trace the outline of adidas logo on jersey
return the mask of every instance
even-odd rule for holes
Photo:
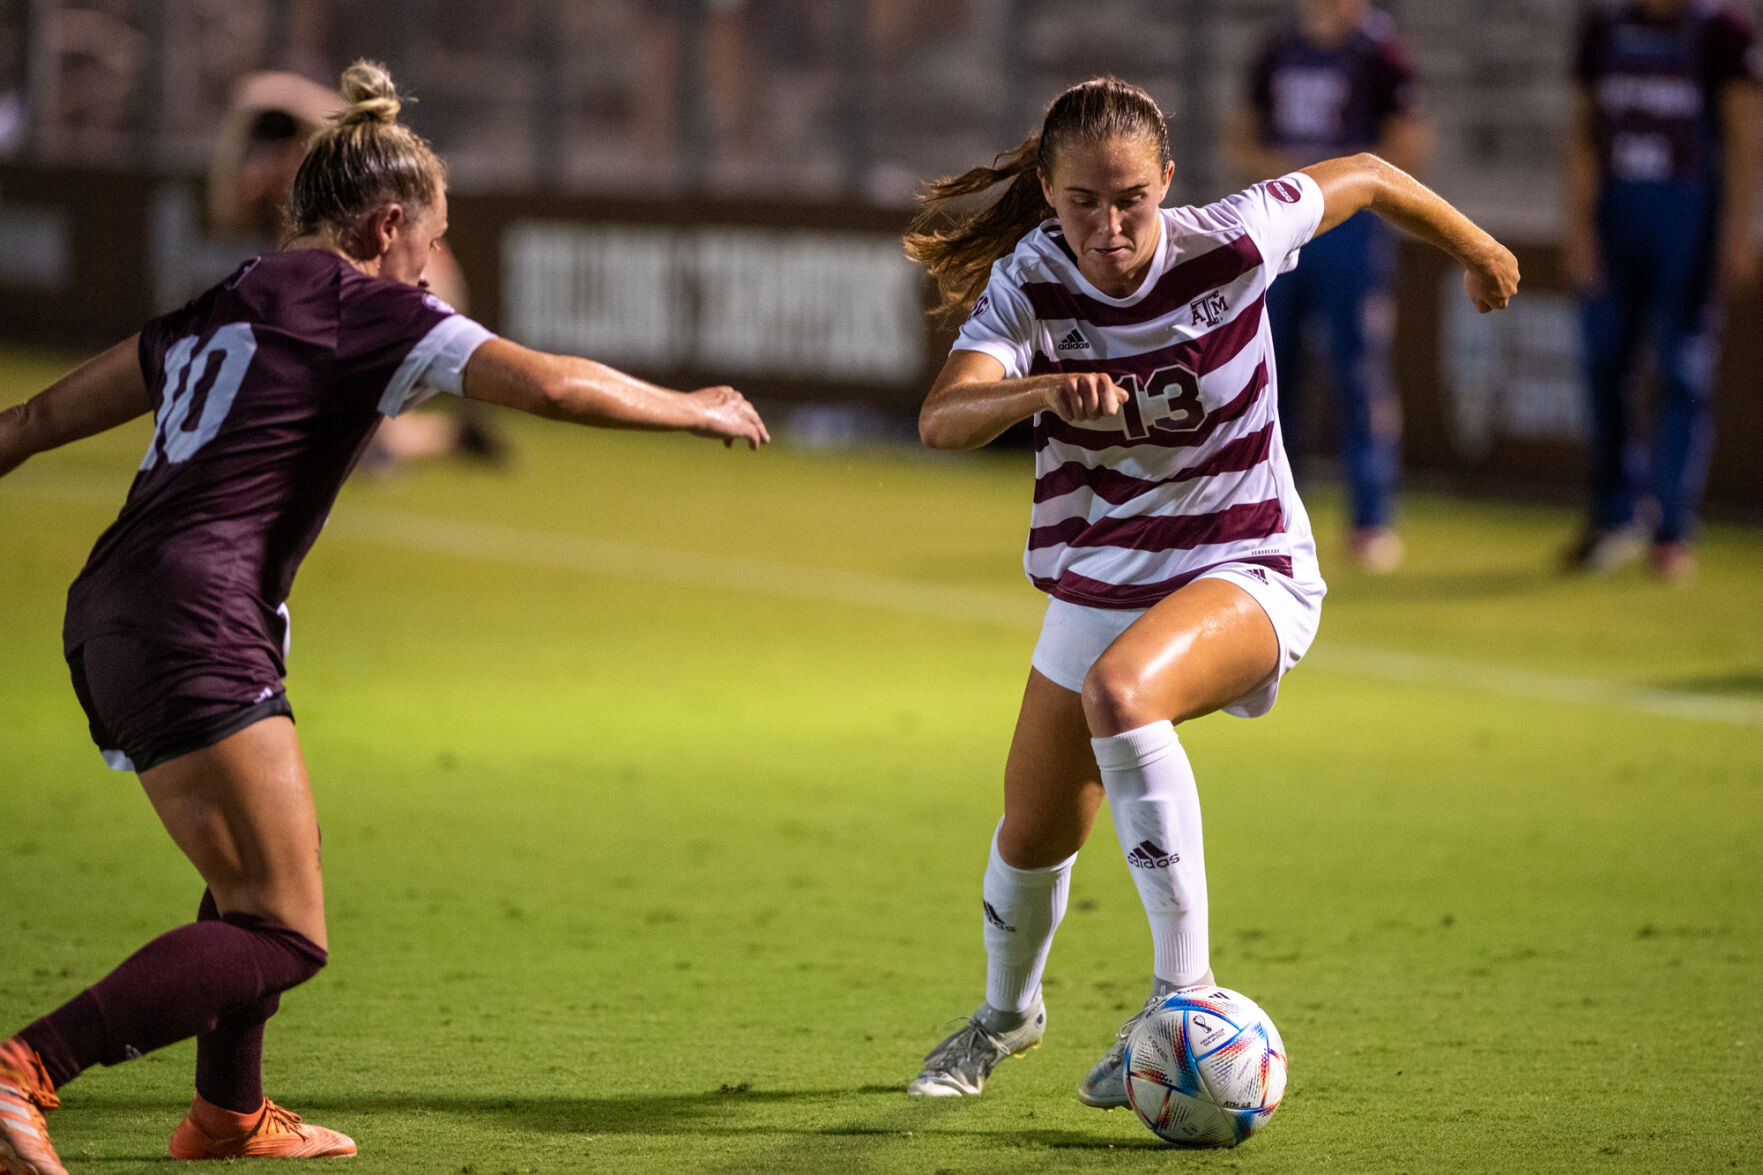
[[[1142,869],[1163,868],[1180,861],[1179,854],[1169,852],[1163,849],[1153,841],[1146,839],[1127,854],[1127,861],[1130,866]]]
[[[986,921],[991,925],[995,926],[1007,932],[1014,933],[1016,928],[1005,923],[992,904],[988,901],[982,901]]]
[[[1074,328],[1056,344],[1057,351],[1090,350],[1090,344],[1077,328]]]

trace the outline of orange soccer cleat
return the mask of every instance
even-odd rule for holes
[[[67,1175],[51,1143],[43,1111],[58,1108],[59,1100],[35,1050],[15,1036],[0,1043],[0,1171],[16,1175]]]
[[[197,1095],[188,1114],[175,1130],[167,1148],[174,1159],[185,1160],[247,1158],[315,1158],[353,1156],[358,1151],[353,1140],[339,1132],[303,1122],[299,1116],[267,1100],[256,1114],[241,1114],[216,1106]]]

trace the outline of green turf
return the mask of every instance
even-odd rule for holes
[[[287,999],[269,1034],[271,1094],[362,1142],[350,1171],[1522,1171],[1758,1171],[1763,1113],[1763,535],[1714,528],[1696,586],[1674,591],[1635,571],[1606,582],[1565,581],[1547,571],[1572,522],[1566,513],[1418,498],[1408,503],[1409,568],[1381,581],[1337,570],[1338,508],[1320,491],[1312,503],[1333,583],[1320,644],[1265,720],[1205,719],[1184,730],[1206,801],[1216,971],[1270,1009],[1291,1051],[1289,1098],[1266,1132],[1235,1152],[1187,1153],[1159,1148],[1129,1113],[1085,1110],[1069,1091],[1146,986],[1148,935],[1105,817],[1080,865],[1047,982],[1052,1029],[1042,1050],[1002,1068],[982,1100],[924,1103],[901,1094],[924,1051],[980,994],[977,888],[1038,607],[1017,562],[1029,502],[1026,459],[790,450],[732,454],[686,438],[599,434],[516,420],[513,472],[439,468],[350,487],[296,587],[291,689],[324,820],[333,964]],[[58,653],[62,592],[118,502],[145,441],[139,426],[33,461],[0,486],[0,1032],[71,996],[149,936],[191,916],[200,888],[129,778],[104,771],[88,743]],[[189,1084],[191,1045],[81,1077],[51,1122],[73,1171],[157,1170]],[[19,360],[0,373],[0,405],[21,397],[55,365]],[[1709,712],[1693,719],[1648,711],[1658,694]]]

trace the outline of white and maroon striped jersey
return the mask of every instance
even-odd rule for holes
[[[1141,288],[1124,299],[1105,295],[1082,276],[1055,220],[1043,223],[996,265],[954,347],[997,357],[1010,378],[1057,372],[1104,372],[1134,396],[1116,416],[1074,426],[1047,410],[1035,415],[1036,485],[1024,566],[1034,585],[1065,601],[1099,608],[1144,609],[1221,563],[1249,563],[1304,580],[1320,579],[1308,517],[1295,491],[1279,430],[1272,341],[1263,300],[1270,281],[1295,263],[1297,249],[1313,235],[1322,215],[1322,194],[1310,177],[1294,172],[1206,206],[1161,209],[1161,241]]]

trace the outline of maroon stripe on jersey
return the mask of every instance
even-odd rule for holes
[[[1223,473],[1248,471],[1265,460],[1271,451],[1274,426],[1271,422],[1260,431],[1229,441],[1202,463],[1182,469],[1170,477],[1159,479],[1141,479],[1104,467],[1089,466],[1077,461],[1067,462],[1037,479],[1033,500],[1038,503],[1087,487],[1098,497],[1116,506],[1159,487]]]
[[[1061,282],[1032,282],[1021,286],[1038,319],[1074,319],[1105,327],[1131,326],[1161,318],[1207,292],[1234,280],[1262,263],[1261,255],[1249,236],[1245,234],[1212,250],[1177,264],[1164,274],[1141,300],[1130,306],[1114,306],[1068,288]]]
[[[1089,429],[1068,423],[1049,411],[1036,413],[1034,429],[1034,446],[1037,453],[1055,442],[1091,451],[1149,445],[1167,448],[1195,447],[1205,443],[1220,427],[1247,414],[1255,404],[1268,383],[1266,362],[1258,364],[1245,388],[1231,400],[1208,414],[1197,428],[1182,433],[1152,425],[1146,438],[1128,438],[1123,432]]]
[[[1287,556],[1255,556],[1216,563],[1150,584],[1113,585],[1068,571],[1057,580],[1044,577],[1031,577],[1035,587],[1063,601],[1084,606],[1117,609],[1148,608],[1179,589],[1228,564],[1245,564],[1262,567],[1289,578],[1294,574],[1292,560]]]
[[[1027,544],[1029,551],[1064,545],[1076,548],[1108,547],[1144,551],[1184,550],[1204,546],[1271,537],[1283,531],[1283,512],[1278,499],[1239,504],[1214,512],[1190,515],[1156,515],[1122,518],[1104,517],[1093,522],[1080,515],[1051,525],[1031,528]]]
[[[1157,369],[1177,365],[1184,366],[1203,376],[1221,367],[1236,357],[1258,334],[1262,323],[1265,297],[1264,292],[1238,311],[1234,317],[1211,331],[1172,345],[1132,355],[1109,358],[1062,358],[1052,361],[1046,370],[1069,372],[1104,372],[1134,375],[1147,380]]]

